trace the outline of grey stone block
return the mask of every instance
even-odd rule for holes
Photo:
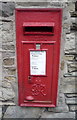
[[[26,0],[28,1],[23,0],[23,2],[20,1],[16,2],[16,8],[26,8],[24,7],[33,8],[39,7],[38,8],[42,7],[46,7],[57,8],[55,7],[59,8],[63,8],[67,5],[66,4],[65,2],[62,2],[62,0],[60,2],[60,0],[55,2],[54,0],[50,1],[52,0],[38,0],[40,1],[36,0]]]
[[[48,0],[41,0],[37,1],[32,1],[26,2],[28,1],[24,2],[17,2],[16,4],[16,8],[19,8],[17,7],[21,8],[25,7],[23,8],[28,7],[32,7],[30,6],[34,7],[38,6],[37,7],[45,6],[49,5],[49,2],[45,2]]]
[[[13,12],[15,7],[15,3],[13,2],[0,2],[0,11],[2,14],[2,16],[6,17],[10,17],[8,16],[13,15]]]
[[[77,105],[69,105],[69,109],[72,113],[73,112],[77,111]]]
[[[13,22],[2,22],[2,31],[4,31],[11,32],[9,31],[13,30]]]
[[[72,53],[76,51],[75,46],[75,33],[69,33],[71,34],[67,34],[66,37],[65,48],[65,52],[66,54],[68,50],[69,53],[73,52]]]
[[[4,114],[4,118],[39,118],[40,115],[44,108],[40,108],[34,107],[36,108],[32,107],[25,107],[13,106],[9,106],[6,111],[5,116]]]
[[[2,44],[2,49],[5,50],[15,50],[15,46],[12,44],[8,45],[4,44],[3,46]]]
[[[11,100],[13,100],[15,96],[15,94],[13,90],[11,89],[13,88],[2,88],[2,101]]]
[[[72,105],[77,104],[77,98],[66,98],[66,103],[69,104],[74,104]]]
[[[14,40],[14,35],[13,31],[8,31],[10,32],[6,31],[2,31],[2,43],[7,43],[15,41]]]
[[[1,88],[3,87],[0,87],[0,100],[2,100],[2,89]]]
[[[54,113],[48,112],[44,112],[41,117],[42,118],[70,118],[68,119],[73,118],[75,118],[75,112],[71,112],[63,113]]]
[[[66,55],[65,55],[64,59],[67,61],[73,61],[74,59],[74,55],[68,55],[70,54]]]
[[[16,75],[16,68],[14,67],[7,68],[9,67],[5,68],[3,68],[3,73],[5,73],[5,76],[12,75]],[[5,79],[5,78],[4,77],[4,79]],[[16,80],[15,79],[15,81],[16,81]]]
[[[68,98],[77,97],[77,93],[67,93],[66,95]]]
[[[67,84],[69,83],[63,85],[64,93],[75,93],[77,90],[77,83],[75,86],[75,83],[71,84]]]
[[[2,106],[0,106],[0,120],[2,117]]]
[[[73,17],[77,17],[77,11],[73,11],[72,13],[71,11],[71,16]]]
[[[2,86],[3,88],[7,88],[11,89],[11,87],[12,87],[10,82],[6,80],[3,80],[2,82]]]
[[[68,7],[68,8],[70,12],[74,12],[75,10],[75,3],[73,2],[69,2]]]
[[[15,57],[15,51],[13,50],[9,50],[5,51],[7,50],[2,50],[2,57],[3,59],[13,57]],[[12,68],[12,65],[11,66]]]
[[[69,109],[67,105],[62,106],[64,105],[59,106],[54,108],[48,108],[49,113],[50,112],[59,113],[64,113],[69,112]]]
[[[0,100],[0,106],[16,106],[16,104],[12,101],[3,101],[1,102]]]
[[[6,58],[3,60],[3,64],[6,65],[13,65],[14,63],[14,58]]]

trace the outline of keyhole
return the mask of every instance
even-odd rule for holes
[[[28,82],[31,83],[32,83],[32,82],[31,78],[33,77],[29,76],[28,77]]]

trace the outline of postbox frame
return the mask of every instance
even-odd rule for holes
[[[26,41],[22,41],[24,40],[20,41],[18,39],[18,28],[16,28],[16,32],[17,30],[16,35],[16,39],[17,43],[16,41],[17,55],[17,65],[18,71],[17,69],[18,73],[18,95],[19,93],[18,100],[19,102],[17,103],[21,106],[26,106],[41,107],[56,107],[57,100],[57,96],[58,82],[59,72],[57,69],[56,81],[53,81],[53,84],[52,91],[54,91],[53,102],[53,104],[28,104],[21,102],[23,101],[22,88],[22,83],[23,85],[22,81],[23,71],[22,73],[23,65],[22,60],[21,59],[23,55],[22,50],[22,45],[26,43],[28,44],[28,42]],[[17,12],[21,12],[26,10],[27,11],[45,11],[43,12],[48,11],[56,11],[60,12],[60,28],[59,33],[60,37],[61,37],[61,31],[62,21],[61,23],[62,19],[62,9],[60,8],[24,8],[26,9],[22,8],[23,9],[19,8],[16,8],[16,15],[19,13]],[[60,42],[61,38],[59,39],[58,44],[58,46],[57,44],[58,48],[58,51],[55,51],[56,56],[57,54],[56,58],[58,58],[57,61],[58,59],[58,63],[61,63],[59,62],[60,60]],[[43,43],[47,44],[45,43],[50,43],[54,44],[55,47],[56,42],[54,41],[32,41],[29,43],[39,43],[37,44],[41,43],[39,44]],[[17,15],[16,17],[16,25],[18,21],[17,22]],[[54,73],[53,71],[53,76],[55,76],[55,72]],[[57,66],[58,70],[59,68],[59,64]],[[54,72],[55,70],[55,66],[56,67],[54,64]],[[59,52],[59,54],[56,53]],[[20,66],[21,64],[21,68]],[[55,32],[54,33],[55,35]]]

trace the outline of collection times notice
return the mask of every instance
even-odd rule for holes
[[[30,51],[30,75],[46,75],[46,51]]]

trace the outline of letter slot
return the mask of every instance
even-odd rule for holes
[[[47,23],[49,22],[45,23],[42,23],[40,22],[41,23],[37,22],[33,23],[35,22],[30,22],[28,23],[23,23],[23,29],[24,35],[31,34],[47,34],[54,35],[54,23]]]

